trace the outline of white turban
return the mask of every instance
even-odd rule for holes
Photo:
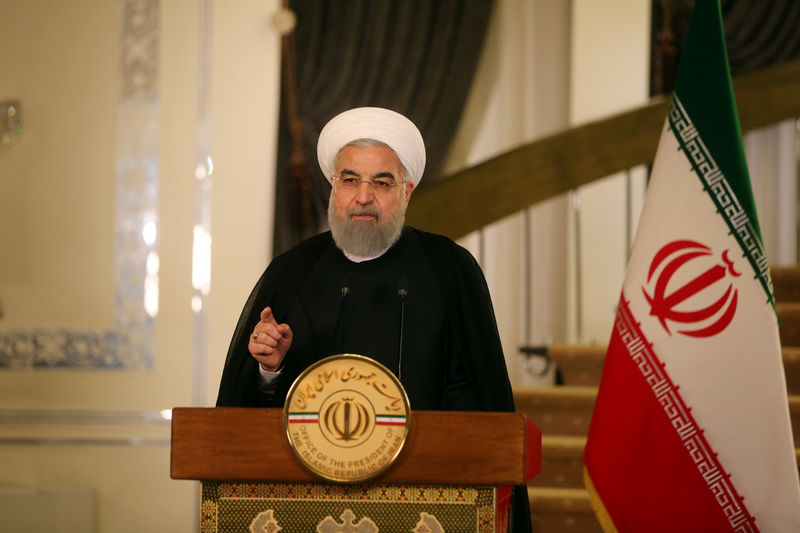
[[[340,150],[350,142],[360,139],[371,139],[380,141],[392,148],[407,171],[410,179],[416,187],[422,177],[426,160],[424,141],[417,127],[406,117],[396,112],[383,108],[369,107],[353,108],[341,113],[330,120],[321,131],[317,148],[319,165],[326,178],[330,179],[335,173],[335,161]]]

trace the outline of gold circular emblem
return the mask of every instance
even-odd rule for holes
[[[325,358],[307,368],[295,381],[289,390],[284,408],[284,425],[290,446],[297,458],[312,472],[325,479],[337,482],[361,482],[376,476],[388,468],[399,455],[406,441],[410,420],[410,404],[400,381],[384,366],[368,357],[352,354],[342,354]]]

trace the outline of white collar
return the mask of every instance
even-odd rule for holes
[[[357,263],[359,263],[376,259],[386,253],[390,247],[385,249],[377,254],[373,256],[363,257],[358,256],[348,253],[347,251],[341,250],[345,257],[351,261]]]

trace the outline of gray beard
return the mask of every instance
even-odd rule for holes
[[[379,256],[391,247],[399,238],[402,232],[406,208],[403,200],[393,214],[386,217],[380,214],[376,207],[364,207],[352,206],[347,209],[347,216],[343,219],[336,215],[334,204],[331,198],[328,208],[328,221],[336,246],[346,254],[361,258],[370,258]],[[349,217],[358,214],[368,214],[378,217],[373,221],[363,221],[353,220]]]

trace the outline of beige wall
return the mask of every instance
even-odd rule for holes
[[[448,163],[448,171],[473,164],[554,132],[634,106],[646,101],[649,43],[649,2],[623,0],[606,2],[584,1],[565,2],[498,0],[475,84]],[[552,373],[537,377],[526,371],[517,349],[524,344],[540,345],[550,342],[607,342],[626,262],[626,178],[610,178],[572,194],[556,197],[519,214],[504,219],[462,240],[481,262],[490,288],[513,385],[526,386],[552,382]],[[634,229],[643,195],[643,171],[637,170],[631,182],[630,216]],[[525,267],[524,246],[526,224],[530,236],[531,264]],[[577,285],[576,269],[580,270],[582,285]],[[525,295],[526,283],[531,288],[528,302]]]
[[[94,495],[96,532],[191,531],[196,529],[197,484],[169,479],[169,423],[157,417],[162,410],[194,403],[212,406],[227,343],[246,293],[268,258],[271,212],[270,196],[277,117],[279,70],[279,37],[270,22],[279,0],[164,0],[160,2],[158,117],[158,194],[159,310],[156,318],[153,368],[130,371],[32,370],[0,371],[0,488],[18,496],[32,488],[85,490]],[[120,126],[118,119],[120,2],[113,0],[0,0],[4,30],[0,34],[0,99],[19,99],[22,104],[24,133],[19,142],[0,153],[0,300],[3,312],[0,328],[52,328],[114,330],[116,159]],[[200,197],[212,207],[213,257],[211,290],[200,313],[192,312],[192,238]],[[216,165],[211,189],[202,196],[194,173],[199,147],[207,148]],[[202,116],[211,120],[207,142],[200,134]],[[0,519],[20,511],[0,502]],[[208,27],[203,25],[203,8],[209,9]],[[52,510],[41,509],[36,525]],[[204,79],[210,90],[204,101]]]
[[[496,2],[475,82],[447,164],[446,172],[469,166],[566,127],[569,119],[569,80],[571,23],[569,2],[500,0]],[[481,263],[491,292],[510,376],[514,386],[529,386],[552,380],[552,372],[537,378],[524,370],[524,360],[517,351],[522,344],[540,345],[548,339],[563,340],[566,334],[566,296],[567,292],[565,227],[566,203],[565,198],[555,198],[524,213],[513,215],[463,239],[461,243],[471,250]],[[528,268],[524,242],[527,224],[529,228],[531,264]],[[525,286],[530,287],[530,313],[525,293]]]
[[[610,335],[628,256],[628,244],[636,227],[643,197],[645,175],[643,169],[632,169],[630,176],[621,175],[609,177],[582,188],[571,196],[577,208],[568,219],[570,239],[575,244],[570,247],[571,274],[570,279],[569,341],[605,345]],[[648,100],[650,1],[612,0],[601,2],[590,0],[575,0],[573,4],[570,100],[570,125],[577,125],[641,105]]]
[[[237,0],[235,9],[228,0],[216,0],[214,18],[215,30],[212,63],[214,85],[211,97],[213,125],[211,139],[215,170],[213,177],[214,184],[210,199],[212,210],[212,285],[209,301],[207,404],[213,405],[227,348],[241,309],[254,284],[269,260],[272,247],[272,232],[274,173],[276,163],[280,70],[280,37],[272,27],[271,20],[280,4],[280,0]]]
[[[20,98],[25,126],[24,141],[0,156],[0,251],[0,292],[4,325],[69,326],[105,326],[111,310],[113,230],[113,208],[114,180],[106,178],[114,175],[115,81],[116,54],[115,3],[84,0],[73,4],[3,0],[0,10],[3,20],[2,40],[9,46],[0,46],[0,97]],[[82,290],[91,284],[95,291]]]

